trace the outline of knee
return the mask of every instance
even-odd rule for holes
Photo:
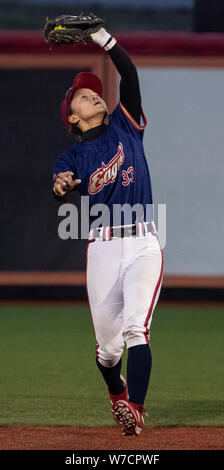
[[[96,358],[100,363],[102,366],[110,368],[116,366],[119,361],[121,358],[123,351],[123,347],[116,350],[112,350],[109,348],[98,346],[97,345],[96,352]]]
[[[124,341],[128,349],[135,346],[140,345],[149,344],[149,332],[148,328],[143,327],[131,328],[131,327],[126,329],[123,333],[123,335]]]

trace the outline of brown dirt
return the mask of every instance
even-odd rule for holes
[[[57,426],[53,427],[45,426],[4,426],[0,428],[0,450],[72,450],[146,450],[224,450],[224,428],[218,427],[193,427],[177,428],[171,427],[165,428],[145,427],[140,436],[122,436],[119,428],[113,427],[103,427],[99,428],[89,427]]]

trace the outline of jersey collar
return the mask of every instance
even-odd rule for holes
[[[95,140],[101,136],[105,130],[107,126],[105,123],[102,123],[102,124],[98,126],[88,130],[84,132],[82,132],[81,136],[81,140],[82,142],[86,142]]]

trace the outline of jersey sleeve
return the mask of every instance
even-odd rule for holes
[[[61,172],[72,171],[74,174],[73,179],[77,178],[78,174],[76,166],[74,153],[71,151],[66,151],[57,157],[57,158],[54,163],[53,168],[53,179]]]
[[[121,102],[120,100],[110,117],[111,122],[121,127],[128,132],[132,132],[136,136],[141,139],[143,138],[144,131],[147,124],[147,120],[141,107],[140,125],[135,119],[134,119]]]

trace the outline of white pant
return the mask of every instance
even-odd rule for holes
[[[106,367],[113,367],[118,363],[122,355],[124,344],[129,348],[138,345],[148,343],[150,326],[154,309],[158,300],[161,287],[163,274],[163,257],[157,236],[149,232],[141,237],[132,237],[120,238],[104,241],[97,239],[87,245],[87,289],[90,307],[97,344],[97,357],[100,363]]]

